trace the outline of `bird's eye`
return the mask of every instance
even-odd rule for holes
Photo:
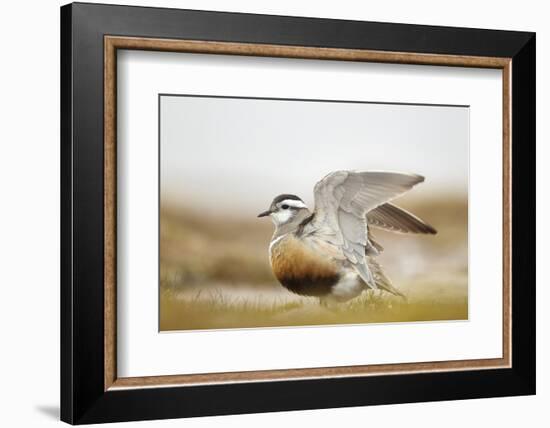
[[[281,208],[286,210],[287,209],[289,208],[289,205],[283,204],[281,207]]]

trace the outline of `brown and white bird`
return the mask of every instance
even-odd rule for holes
[[[389,202],[425,180],[421,175],[378,171],[355,172],[351,171],[339,171],[328,174],[314,186],[315,209],[311,212],[300,197],[290,194],[283,194],[276,197],[267,211],[260,213],[258,217],[270,216],[276,228],[269,246],[269,253],[272,270],[280,283],[290,291],[301,295],[319,297],[322,303],[347,301],[358,296],[366,289],[378,289],[404,297],[392,284],[375,259],[383,249],[372,237],[370,226],[395,232],[410,233],[435,234],[435,229],[417,217]]]

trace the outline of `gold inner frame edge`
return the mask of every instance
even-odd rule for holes
[[[512,75],[511,58],[432,54],[298,46],[149,38],[134,37],[104,36],[104,43],[104,363],[104,390],[151,387],[176,386],[187,386],[211,384],[292,380],[322,378],[356,377],[363,376],[504,368],[511,367],[511,268],[511,179],[511,89]],[[406,64],[485,68],[501,69],[503,85],[503,306],[503,347],[502,358],[391,364],[365,365],[235,372],[117,378],[116,355],[116,178],[116,90],[117,86],[116,55],[118,49],[249,56]]]

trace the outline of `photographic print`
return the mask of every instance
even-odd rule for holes
[[[348,101],[228,97],[173,94],[159,94],[160,213],[159,271],[160,331],[461,320],[468,320],[468,172],[469,106],[380,103]]]

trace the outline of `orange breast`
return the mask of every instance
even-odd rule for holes
[[[274,245],[271,252],[271,261],[273,272],[281,284],[291,291],[301,295],[316,296],[322,296],[330,293],[333,286],[337,283],[340,278],[338,266],[330,259],[306,246],[293,236],[289,235]]]

